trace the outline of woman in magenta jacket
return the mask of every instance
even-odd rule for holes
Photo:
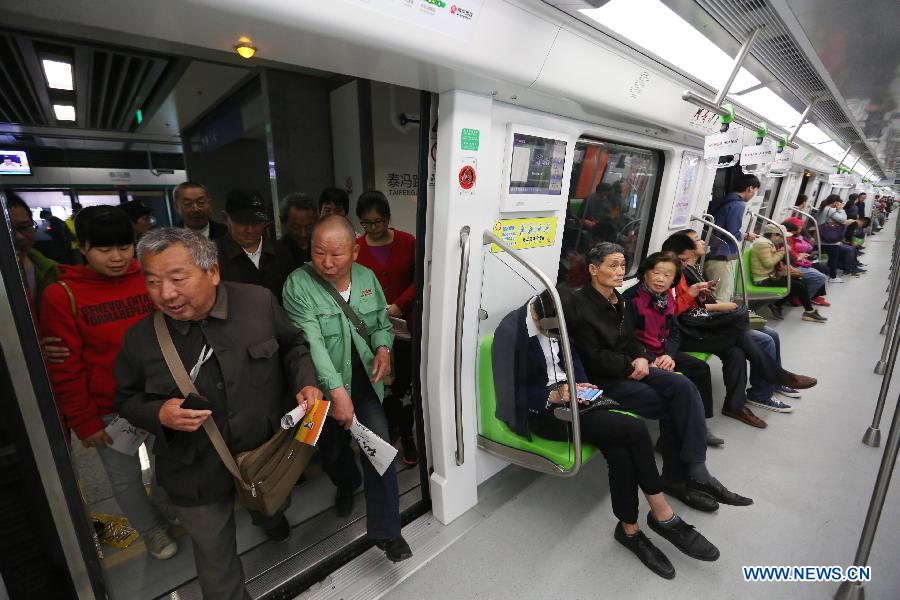
[[[390,227],[391,210],[389,202],[382,192],[375,190],[361,194],[355,211],[365,233],[358,238],[359,251],[357,262],[373,271],[383,289],[388,305],[389,317],[405,320],[411,330],[412,303],[415,291],[415,265],[416,241],[413,235]],[[416,464],[418,456],[412,433],[413,413],[411,405],[403,405],[402,400],[410,389],[412,369],[411,342],[397,337],[395,341],[393,352],[393,378],[390,395],[386,395],[383,405],[388,418],[392,439],[399,437],[402,444],[404,461],[408,464]]]

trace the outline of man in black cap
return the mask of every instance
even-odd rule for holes
[[[218,251],[221,279],[225,281],[259,285],[268,288],[281,301],[284,282],[295,266],[292,256],[286,249],[275,244],[263,234],[270,223],[270,211],[261,195],[252,191],[238,189],[230,191],[226,199],[226,208],[223,213],[229,233],[216,240]]]
[[[151,217],[152,209],[143,204],[140,200],[132,200],[121,205],[121,208],[129,215],[135,235],[135,243],[148,231],[153,227],[154,223]]]

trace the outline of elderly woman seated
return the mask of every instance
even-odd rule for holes
[[[658,473],[647,428],[640,418],[625,411],[595,407],[580,412],[580,430],[585,441],[598,447],[607,461],[611,501],[614,515],[619,519],[613,537],[631,551],[651,570],[662,577],[672,579],[676,573],[668,559],[641,531],[638,524],[638,488],[642,490],[650,506],[648,526],[689,556],[700,560],[713,561],[719,557],[719,550],[691,526],[674,513],[662,492],[663,484]],[[560,353],[558,317],[549,292],[545,291],[505,317],[496,330],[492,350],[498,418],[504,421],[518,434],[530,438],[532,433],[548,439],[569,440],[569,423],[553,416],[555,406],[569,403],[568,376]],[[579,393],[597,387],[589,383],[578,353],[572,350],[573,373]]]
[[[773,317],[778,320],[783,320],[782,305],[794,298],[798,299],[804,307],[802,320],[817,323],[824,323],[828,320],[819,314],[812,304],[810,294],[802,281],[802,273],[795,268],[788,269],[784,261],[786,252],[784,235],[780,227],[774,224],[768,224],[764,227],[763,234],[751,245],[750,256],[751,276],[755,285],[766,287],[788,287],[789,291],[787,296],[769,305]]]

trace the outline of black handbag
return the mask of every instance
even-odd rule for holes
[[[685,337],[691,338],[695,341],[715,348],[733,345],[735,339],[744,334],[749,326],[749,311],[742,306],[733,311],[709,313],[705,308],[696,308],[683,312],[678,318],[679,328]]]
[[[829,219],[819,227],[820,235],[820,241],[824,244],[836,244],[841,242],[844,236],[845,226],[837,223]]]

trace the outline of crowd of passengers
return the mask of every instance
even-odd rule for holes
[[[589,281],[582,288],[562,296],[566,326],[569,333],[576,390],[602,389],[605,400],[599,407],[579,397],[581,439],[597,447],[607,461],[611,503],[617,522],[613,537],[633,553],[654,573],[671,580],[676,571],[664,553],[642,532],[638,524],[639,490],[650,504],[647,526],[688,556],[714,562],[720,550],[674,512],[665,495],[672,496],[695,510],[713,512],[722,504],[747,507],[754,501],[726,488],[707,468],[706,447],[724,445],[724,440],[711,433],[706,421],[714,416],[710,365],[687,352],[713,354],[721,359],[725,389],[722,414],[759,429],[768,426],[747,405],[778,412],[792,412],[792,407],[776,397],[800,398],[800,391],[815,386],[818,380],[783,368],[779,336],[758,314],[733,302],[733,272],[741,250],[726,237],[708,247],[693,229],[672,233],[659,250],[640,263],[636,283],[620,294],[627,268],[625,248],[609,241],[596,242],[587,255]],[[866,200],[853,193],[844,208],[839,196],[831,196],[821,204],[819,226],[835,223],[839,235],[821,240],[830,265],[821,267],[803,220],[786,220],[787,245],[781,227],[766,225],[760,235],[741,233],[745,206],[758,192],[760,181],[752,175],[737,178],[731,192],[711,203],[708,213],[739,242],[750,241],[750,276],[756,286],[789,288],[785,299],[767,305],[771,317],[781,321],[785,302],[803,306],[803,321],[825,323],[816,306],[831,306],[824,298],[826,283],[840,283],[830,257],[845,257],[840,264],[846,274],[857,276],[865,271],[859,261],[870,220],[863,213]],[[558,406],[570,404],[569,382],[559,341],[559,318],[549,291],[545,291],[506,316],[495,330],[492,353],[498,416],[520,437],[569,440],[569,422],[556,417]],[[660,421],[656,450],[662,455],[662,473],[657,470],[651,438],[642,418]],[[890,197],[875,202],[877,229],[883,226],[894,201]],[[799,197],[796,207],[806,213],[806,197]],[[784,259],[790,253],[790,270]]]
[[[354,491],[363,483],[368,537],[395,563],[413,556],[401,533],[397,472],[393,464],[380,476],[368,460],[361,460],[361,475],[348,431],[354,420],[398,446],[407,465],[419,461],[413,435],[411,342],[408,334],[414,294],[415,236],[391,227],[391,206],[382,192],[368,191],[358,198],[356,213],[364,233],[358,236],[347,216],[351,204],[345,190],[327,187],[316,201],[304,194],[290,194],[280,203],[281,239],[268,237],[271,209],[259,193],[235,189],[226,196],[223,223],[212,219],[213,202],[203,184],[187,181],[174,189],[174,206],[183,227],[154,229],[150,209],[137,200],[118,206],[78,206],[69,224],[50,224],[57,229],[70,226],[77,253],[72,253],[69,239],[59,246],[61,263],[35,249],[36,226],[31,208],[13,192],[6,196],[23,283],[35,319],[64,432],[97,451],[119,506],[153,557],[164,561],[179,551],[168,527],[180,524],[192,540],[199,582],[205,598],[248,599],[236,546],[233,479],[201,426],[212,418],[233,455],[259,447],[275,433],[285,412],[326,397],[333,404],[317,445],[322,467],[336,488],[335,507],[339,517],[348,518],[354,507]],[[154,331],[153,314],[162,313],[176,350],[208,409],[183,408],[184,397],[167,367]],[[152,492],[145,492],[138,455],[115,451],[107,427],[117,416],[150,433]],[[250,511],[252,519],[273,542],[289,540],[290,526],[284,515],[291,496],[272,517]],[[335,295],[324,286],[332,286],[368,332],[364,338],[343,314]]]
[[[200,585],[207,598],[246,598],[243,569],[237,554],[232,479],[201,426],[212,417],[233,454],[256,448],[271,436],[285,411],[325,397],[334,403],[318,446],[323,468],[336,487],[335,508],[342,518],[352,514],[355,489],[364,484],[368,535],[392,562],[408,559],[412,552],[401,535],[397,476],[393,465],[381,476],[366,459],[359,473],[347,430],[354,419],[402,448],[403,460],[414,465],[418,459],[412,432],[410,342],[394,337],[392,319],[410,320],[414,291],[415,237],[390,227],[390,203],[375,190],[360,195],[355,212],[365,233],[358,236],[348,218],[349,198],[343,190],[327,187],[316,202],[305,194],[290,194],[280,203],[281,239],[267,237],[270,209],[260,194],[235,189],[226,197],[223,224],[211,218],[213,201],[202,184],[187,181],[174,189],[174,203],[183,227],[154,229],[150,209],[137,200],[118,206],[79,207],[68,224],[77,254],[62,252],[64,265],[34,249],[36,227],[30,207],[14,193],[7,198],[21,273],[34,314],[64,430],[98,452],[119,505],[155,559],[168,559],[179,550],[168,526],[182,525],[192,540]],[[665,493],[700,511],[716,511],[720,503],[746,507],[753,501],[726,488],[706,467],[706,447],[725,443],[706,427],[714,412],[710,366],[686,352],[705,352],[721,357],[726,390],[722,414],[756,427],[767,426],[747,405],[788,413],[792,408],[775,397],[796,398],[817,380],[783,369],[778,334],[732,300],[732,271],[739,249],[727,241],[708,249],[693,229],[675,233],[639,266],[637,285],[620,295],[626,268],[625,250],[614,242],[600,241],[587,254],[589,283],[566,299],[566,319],[572,338],[577,390],[601,387],[617,408],[587,411],[581,418],[582,433],[607,459],[617,539],[661,577],[675,577],[674,567],[638,527],[638,489],[649,501],[648,526],[694,559],[716,560],[719,550],[672,511]],[[548,291],[508,315],[496,330],[494,348],[497,413],[518,435],[568,440],[566,425],[552,410],[570,399],[558,341],[559,321]],[[835,272],[821,274],[803,223],[788,219],[788,246],[777,227],[767,227],[751,247],[752,277],[757,285],[789,286],[788,300],[804,305],[803,320],[825,322],[812,305],[824,306],[825,284],[840,281]],[[858,197],[843,205],[829,196],[819,213],[823,224],[837,223],[841,238],[821,245],[847,273],[859,275],[867,220]],[[162,313],[177,352],[210,409],[188,409],[166,365],[153,330],[153,313]],[[118,416],[151,433],[151,495],[145,493],[138,457],[113,450],[106,426]],[[755,196],[760,182],[752,176],[739,179],[733,192],[709,207],[717,222],[740,241],[744,204]],[[273,517],[251,512],[252,521],[274,541],[289,539],[288,499]],[[333,286],[368,330],[369,340],[360,335],[319,280]],[[642,418],[659,420],[662,475],[657,470],[649,434]],[[879,228],[892,207],[892,198],[877,204]],[[781,302],[768,307],[773,318],[782,318]],[[791,270],[780,268],[786,252],[791,252]]]

